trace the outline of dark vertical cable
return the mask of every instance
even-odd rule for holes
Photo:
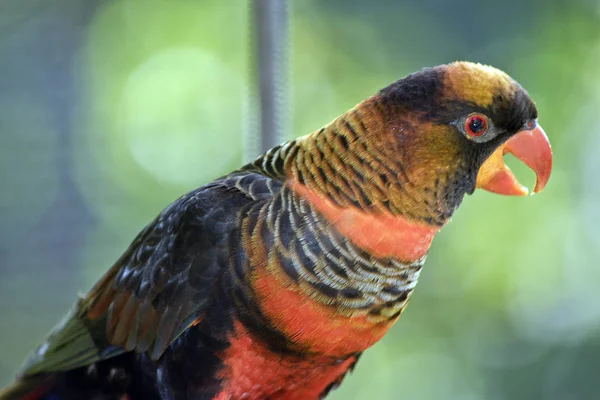
[[[253,0],[252,18],[253,42],[251,67],[252,75],[251,96],[259,103],[252,108],[259,114],[257,132],[250,132],[260,136],[256,148],[251,150],[257,154],[265,151],[282,142],[287,137],[288,91],[288,56],[289,24],[287,0]]]

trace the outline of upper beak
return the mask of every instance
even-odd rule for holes
[[[552,150],[548,139],[543,129],[539,125],[531,130],[524,130],[519,132],[494,151],[481,167],[478,173],[476,186],[491,192],[507,195],[523,196],[528,194],[528,189],[519,183],[510,169],[504,162],[503,155],[510,152],[517,158],[522,161],[536,173],[536,183],[532,194],[542,191],[549,179],[552,167]]]

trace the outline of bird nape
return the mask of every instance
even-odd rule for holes
[[[0,394],[0,399],[147,399],[322,399],[354,367],[361,353],[380,340],[401,314],[409,300],[435,234],[448,222],[465,195],[479,188],[506,195],[523,195],[527,193],[504,163],[502,156],[509,151],[535,171],[537,178],[534,192],[542,191],[550,176],[553,155],[546,135],[537,122],[537,109],[525,90],[507,74],[490,67],[463,61],[418,71],[385,88],[319,130],[271,149],[253,162],[175,200],[139,233],[125,252],[29,358],[15,384]]]

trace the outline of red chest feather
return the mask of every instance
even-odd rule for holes
[[[332,382],[340,380],[348,369],[357,359],[353,356],[344,360],[337,360],[331,357],[315,356],[298,357],[294,356],[284,356],[274,353],[268,349],[259,341],[255,340],[242,324],[236,323],[234,332],[230,340],[231,346],[221,355],[225,366],[219,377],[226,380],[222,391],[214,400],[245,399],[249,400],[270,399],[309,400],[318,398]]]
[[[334,357],[341,357],[346,355],[363,351],[381,339],[390,327],[393,321],[378,323],[371,321],[365,311],[360,315],[350,316],[339,314],[335,308],[318,302],[302,292],[297,286],[286,284],[282,275],[272,274],[270,270],[262,269],[257,273],[254,282],[254,289],[261,303],[262,311],[274,326],[294,343],[314,353],[325,354]]]

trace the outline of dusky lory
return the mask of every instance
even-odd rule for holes
[[[537,122],[538,111],[526,91],[507,74],[491,67],[463,61],[422,70],[392,84],[317,131],[273,148],[245,166],[175,200],[138,234],[127,250],[71,311],[29,359],[16,383],[0,394],[0,399],[55,400],[84,399],[152,400],[157,399],[322,399],[354,367],[361,353],[378,341],[398,319],[409,300],[435,234],[448,222],[464,196],[479,188],[506,195],[526,195],[527,191],[504,164],[502,156],[509,151],[535,171],[537,180],[534,192],[541,191],[550,177],[553,155],[546,135]]]

